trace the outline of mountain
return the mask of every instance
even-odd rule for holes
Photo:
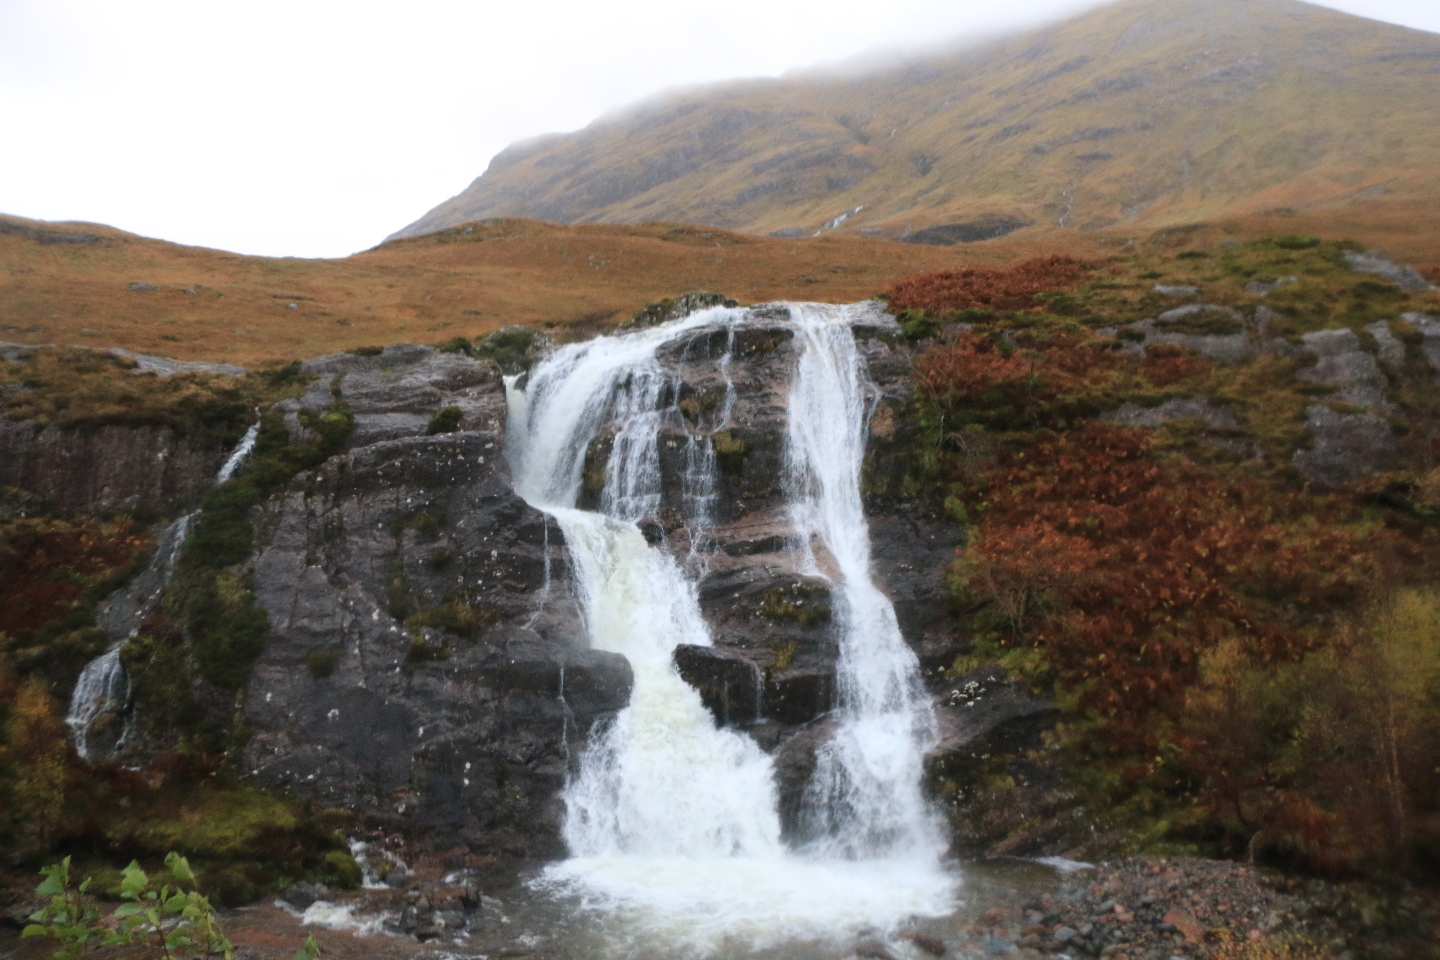
[[[543,136],[505,148],[471,186],[394,235],[414,236],[486,217],[521,216],[564,223],[682,221],[756,233],[813,234],[844,216],[835,229],[941,243],[982,239],[1016,230],[1037,237],[1078,230],[1119,233],[1268,213],[1435,222],[1440,204],[1440,35],[1389,25],[1291,0],[1123,0],[1056,25],[987,44],[932,54],[858,74],[833,71],[732,83],[659,96],[572,133]]]

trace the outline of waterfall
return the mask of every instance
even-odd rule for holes
[[[119,645],[109,649],[86,665],[76,683],[66,721],[71,730],[76,751],[82,759],[88,759],[91,751],[90,737],[91,727],[101,714],[120,707],[128,695],[128,683],[121,661]]]
[[[149,565],[116,600],[122,608],[120,619],[132,625],[121,632],[103,654],[86,664],[77,680],[66,717],[78,755],[88,761],[93,750],[92,727],[101,716],[122,710],[129,695],[129,686],[121,658],[121,649],[129,638],[135,635],[144,619],[159,600],[169,583],[191,524],[198,511],[191,511],[170,524],[157,536],[156,551]],[[260,426],[258,418],[249,428],[224,461],[214,480],[216,485],[229,481],[254,449]],[[112,748],[117,748],[125,742],[123,734]]]
[[[835,606],[839,637],[837,672],[839,726],[833,738],[818,753],[816,770],[806,794],[806,815],[818,849],[829,856],[859,857],[903,852],[922,856],[941,847],[939,829],[921,791],[923,755],[936,741],[935,716],[913,651],[904,643],[891,602],[871,580],[869,535],[860,493],[865,436],[875,396],[867,381],[843,307],[795,303],[790,310],[802,348],[790,395],[786,472],[792,524],[807,552],[808,572],[839,581]],[[815,549],[825,552],[823,568]]]
[[[798,852],[782,843],[772,761],[748,736],[716,725],[696,691],[680,678],[671,661],[677,644],[711,645],[693,577],[695,566],[647,544],[636,522],[655,515],[661,502],[658,431],[685,425],[672,400],[680,384],[655,359],[658,348],[704,325],[743,325],[746,312],[716,307],[653,329],[562,347],[532,370],[522,391],[518,380],[507,381],[510,432],[506,446],[519,495],[555,519],[566,539],[572,582],[592,647],[625,654],[635,673],[630,704],[606,727],[595,729],[566,788],[564,834],[572,858],[549,867],[539,883],[579,894],[587,904],[634,920],[646,933],[701,955],[737,938],[756,947],[794,938],[833,937],[862,926],[891,927],[907,915],[944,913],[954,888],[937,864],[941,845],[919,790],[920,757],[932,738],[933,718],[888,602],[869,578],[868,530],[860,507],[859,476],[870,389],[844,309],[792,304],[790,316],[801,358],[791,395],[788,479],[795,530],[814,542],[814,568],[836,582],[841,631],[841,709],[837,741],[817,759],[824,782],[809,792],[810,821],[822,835]],[[714,465],[709,439],[687,429],[695,448],[686,452],[685,500],[696,529],[706,528]],[[613,440],[603,474],[585,458],[597,436]],[[728,386],[722,415],[710,421],[711,432],[723,427],[733,401],[727,351],[720,368]],[[577,509],[582,489],[602,480],[598,512]]]
[[[258,437],[261,422],[258,418],[247,430],[237,445],[223,464],[215,480],[216,485],[224,483],[231,479],[235,473],[252,451]]]

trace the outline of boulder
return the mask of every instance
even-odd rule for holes
[[[1340,412],[1323,405],[1312,405],[1307,410],[1307,427],[1310,431],[1313,443],[1310,449],[1295,451],[1292,460],[1297,469],[1318,486],[1326,488],[1336,487],[1353,482],[1367,475],[1392,469],[1399,460],[1399,448],[1390,424],[1377,414],[1368,412]]]

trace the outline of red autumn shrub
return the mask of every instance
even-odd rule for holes
[[[1005,269],[977,267],[915,275],[899,281],[888,290],[889,305],[895,310],[912,309],[956,311],[974,308],[1006,311],[1048,309],[1044,303],[1036,300],[1036,294],[1073,289],[1085,274],[1087,264],[1069,257],[1051,256],[1029,260]]]
[[[139,532],[125,518],[108,524],[87,518],[75,520],[21,519],[0,526],[0,633],[26,640],[59,617],[91,588],[103,589],[109,578],[123,572],[141,552],[153,546],[153,539]]]
[[[1020,620],[1032,626],[1001,641],[1039,646],[1062,688],[1080,691],[1081,704],[1102,718],[1113,746],[1151,748],[1156,742],[1154,711],[1174,716],[1195,679],[1200,654],[1227,637],[1240,636],[1261,663],[1296,657],[1308,641],[1293,612],[1314,616],[1358,602],[1378,571],[1377,542],[1385,531],[1357,532],[1336,523],[1304,523],[1301,518],[1317,509],[1313,499],[1300,503],[1297,494],[1253,483],[1228,482],[1185,460],[1158,460],[1149,437],[1141,431],[1092,423],[1063,434],[1047,434],[1024,446],[1004,448],[974,481],[969,502],[982,517],[976,542],[959,558],[954,576],[970,596],[991,601],[1004,620],[1014,625],[1017,596],[1024,594]]]
[[[1005,351],[991,339],[963,333],[954,343],[929,350],[916,363],[918,379],[923,396],[937,406],[954,424],[977,423],[1000,429],[1061,425],[1099,412],[1110,398],[1129,361],[1116,353],[1085,344],[1072,334],[1058,334],[1038,344]]]

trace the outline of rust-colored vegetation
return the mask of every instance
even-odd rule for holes
[[[938,311],[1049,309],[1039,295],[1070,290],[1086,275],[1087,264],[1069,257],[1053,255],[1024,261],[1007,268],[970,267],[908,277],[891,286],[887,294],[890,305],[897,310],[914,309]]]
[[[1029,310],[976,309],[963,288],[950,299],[902,301],[937,304],[921,316],[901,316],[909,331],[936,341],[920,358],[914,412],[931,440],[917,459],[919,477],[970,533],[951,570],[953,589],[976,649],[955,664],[956,675],[996,658],[1060,700],[1068,716],[1061,732],[1074,778],[1141,837],[1293,862],[1335,872],[1420,866],[1440,839],[1440,747],[1432,733],[1440,718],[1440,592],[1434,591],[1440,547],[1430,484],[1436,463],[1428,368],[1417,366],[1394,387],[1414,425],[1406,437],[1407,459],[1398,472],[1328,493],[1312,489],[1295,473],[1289,457],[1305,443],[1304,410],[1318,398],[1275,357],[1222,366],[1172,344],[1138,345],[1109,335],[1166,303],[1150,291],[1157,281],[1204,283],[1224,302],[1246,305],[1240,286],[1280,261],[1306,278],[1273,309],[1295,331],[1373,322],[1378,294],[1335,266],[1340,251],[1328,245],[1297,256],[1289,243],[1262,242],[1228,254],[1134,257],[1048,291],[990,276],[988,290],[1032,298]],[[1207,397],[1230,415],[1229,427],[1182,419],[1153,430],[1128,427],[1105,418],[1126,403],[1144,409],[1176,397]],[[919,276],[891,290],[951,290]]]
[[[92,625],[96,603],[125,581],[153,547],[153,539],[138,530],[130,518],[122,516],[110,522],[87,518],[41,518],[0,520],[0,656],[14,664],[22,674],[40,674],[52,683],[72,683],[86,660],[104,650],[104,633]]]

